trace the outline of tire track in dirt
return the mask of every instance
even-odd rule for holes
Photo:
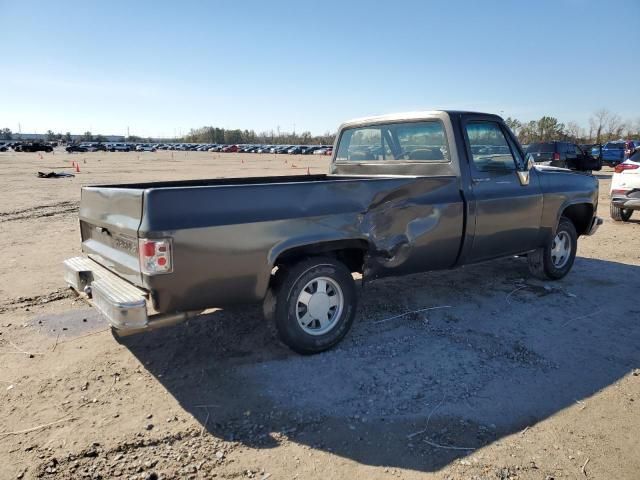
[[[0,223],[5,222],[55,216],[76,213],[79,207],[79,201],[65,201],[58,203],[33,207],[25,209],[6,212],[0,212]]]
[[[3,313],[13,311],[24,308],[27,308],[38,305],[42,305],[69,298],[76,297],[75,293],[70,288],[62,288],[45,294],[29,297],[19,297],[4,303],[0,304],[0,314]]]

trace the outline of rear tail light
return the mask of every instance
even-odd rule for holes
[[[619,163],[615,168],[615,173],[621,173],[626,170],[634,170],[640,168],[640,165],[631,163]]]
[[[614,189],[611,191],[612,195],[626,195],[629,190],[627,189]]]
[[[556,153],[553,154],[553,161],[560,161],[560,154],[556,152]]]
[[[140,265],[142,273],[150,275],[156,274],[171,273],[173,268],[172,261],[172,242],[170,238],[164,239],[139,239],[139,255]]]

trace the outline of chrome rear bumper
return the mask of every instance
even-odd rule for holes
[[[106,317],[114,328],[120,330],[145,328],[148,324],[147,305],[148,292],[134,286],[103,267],[96,262],[86,257],[74,257],[64,261],[64,276],[67,283],[78,292],[86,294],[91,300],[92,304]]]
[[[87,296],[93,304],[109,322],[118,334],[123,336],[177,324],[199,315],[200,311],[179,312],[149,315],[148,300],[149,296],[148,292],[133,285],[89,258],[85,257],[74,257],[64,261],[64,277],[66,282],[79,293]]]

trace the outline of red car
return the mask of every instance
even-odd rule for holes
[[[238,152],[238,146],[236,145],[228,145],[221,150],[222,152],[231,153]]]

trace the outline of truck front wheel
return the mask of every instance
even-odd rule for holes
[[[327,350],[339,343],[348,332],[353,322],[357,305],[357,295],[354,281],[350,271],[341,262],[329,257],[312,257],[290,266],[285,266],[279,269],[265,300],[264,307],[265,315],[272,324],[278,338],[291,349],[302,354],[313,354]]]
[[[529,271],[536,277],[545,280],[549,279],[554,280],[560,279],[567,275],[571,269],[574,262],[577,248],[577,235],[575,227],[571,221],[565,217],[561,217],[555,236],[551,238],[547,245],[536,250],[528,254]]]

